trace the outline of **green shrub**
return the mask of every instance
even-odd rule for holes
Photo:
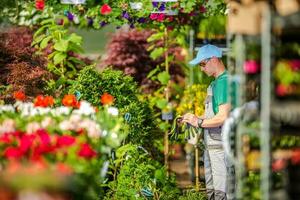
[[[171,200],[176,199],[180,192],[176,185],[174,176],[167,177],[166,171],[164,167],[157,161],[153,160],[150,156],[145,150],[138,146],[129,144],[121,147],[117,150],[116,155],[116,159],[111,167],[114,174],[118,173],[114,180],[108,183],[109,190],[106,194],[105,199],[127,200],[132,199],[147,199],[144,191],[147,190],[150,195],[151,199],[156,199]]]
[[[158,138],[160,133],[155,123],[153,111],[150,108],[147,102],[140,101],[137,96],[138,90],[136,82],[134,82],[132,77],[124,75],[121,71],[113,70],[108,68],[101,72],[98,72],[93,66],[89,66],[80,71],[78,77],[70,88],[69,91],[70,94],[75,94],[76,91],[80,92],[81,96],[80,98],[88,101],[94,105],[101,105],[100,98],[103,93],[107,92],[115,97],[114,105],[120,110],[120,114],[129,116],[128,120],[129,128],[129,132],[126,141],[141,145],[150,147],[154,138]]]
[[[200,192],[200,191],[198,192],[190,190],[186,192],[185,192],[183,196],[180,196],[178,200],[207,200],[207,194],[206,196],[205,192]]]

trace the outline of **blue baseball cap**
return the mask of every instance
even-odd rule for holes
[[[199,49],[199,50],[197,54],[196,58],[195,58],[188,63],[193,66],[198,64],[204,60],[209,58],[216,57],[221,58],[222,56],[222,50],[219,48],[213,45],[208,44],[203,46]]]

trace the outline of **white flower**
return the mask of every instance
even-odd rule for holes
[[[114,116],[118,116],[119,114],[119,112],[117,108],[115,107],[109,107],[107,111],[108,111],[108,113]]]
[[[80,123],[81,121],[82,120],[80,115],[76,114],[72,114],[70,117],[70,119],[69,119],[71,123],[77,124],[75,123]]]
[[[79,19],[75,14],[73,20],[75,24],[79,24],[80,23]]]
[[[95,109],[93,108],[89,102],[85,101],[81,101],[80,106],[80,108],[76,110],[73,111],[73,113],[77,114],[86,115],[90,115],[95,113]]]
[[[5,133],[14,132],[15,130],[15,121],[11,119],[5,119],[0,127],[0,134]]]
[[[108,133],[108,131],[104,130],[102,132],[103,137],[104,135],[105,137]]]
[[[28,123],[26,129],[26,133],[29,134],[33,134],[34,133],[41,128],[40,124],[36,122],[30,122],[32,123]]]
[[[62,106],[61,106],[59,107],[58,107],[54,109],[51,110],[51,114],[55,116],[65,115],[69,115],[71,111],[71,108]]]
[[[118,137],[118,136],[114,131],[113,133],[112,131],[111,136],[113,139],[117,139]]]
[[[54,123],[53,119],[50,117],[46,117],[41,123],[42,128],[44,128],[44,129],[50,126],[51,125],[55,124]]]
[[[3,105],[1,106],[0,107],[0,112],[14,112],[15,110],[13,106],[11,105]]]
[[[75,127],[74,126],[70,121],[66,120],[64,121],[63,121],[59,124],[59,128],[64,131],[65,130],[75,130]]]
[[[85,129],[87,131],[87,135],[92,138],[99,138],[101,135],[101,130],[99,125],[95,122],[91,120],[87,119],[86,119],[81,123],[80,123],[79,127]]]

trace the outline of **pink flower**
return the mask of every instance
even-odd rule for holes
[[[260,71],[260,63],[257,62],[259,61],[253,60],[247,60],[246,62],[245,60],[244,67],[244,71],[248,74],[254,74]]]
[[[111,13],[112,11],[111,7],[107,4],[104,4],[100,9],[100,13],[103,15],[107,15]]]
[[[157,21],[162,22],[163,22],[165,18],[165,14],[164,13],[160,13],[157,18]]]
[[[90,145],[86,143],[83,144],[82,143],[79,151],[78,154],[80,157],[84,157],[85,158],[90,159],[96,156],[97,155],[96,151],[92,149]]]
[[[154,13],[153,12],[150,16],[151,21],[152,20],[156,20],[158,18],[158,14]]]

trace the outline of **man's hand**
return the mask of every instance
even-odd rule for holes
[[[188,113],[184,115],[183,114],[181,122],[184,123],[188,123],[193,126],[196,127],[198,127],[198,117],[196,115],[189,113]]]

